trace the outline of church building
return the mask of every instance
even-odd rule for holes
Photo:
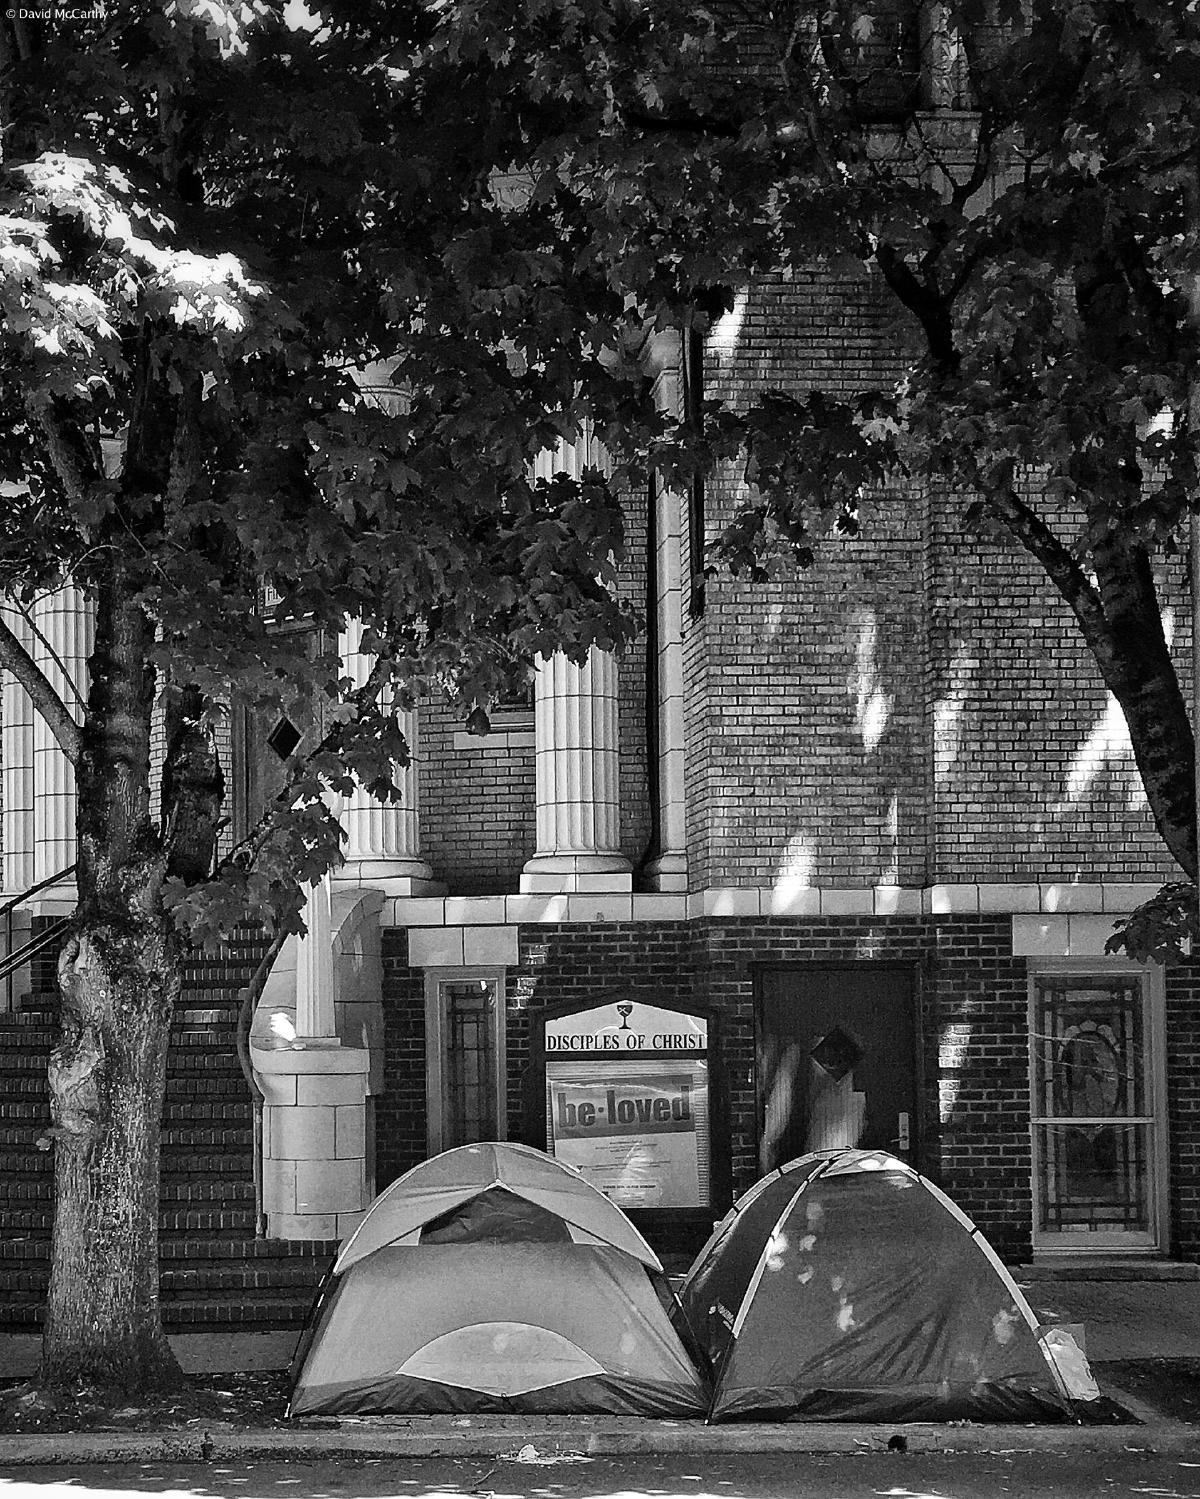
[[[250,1053],[264,1101],[262,1201],[268,1239],[327,1246],[347,1234],[375,1192],[428,1154],[472,1140],[518,1138],[577,1165],[637,1219],[665,1254],[686,1257],[738,1193],[778,1164],[814,1148],[856,1144],[894,1151],[942,1184],[1010,1259],[1195,1257],[1200,1250],[1197,986],[1190,965],[1167,971],[1105,955],[1114,923],[1169,878],[1122,723],[1060,598],[1022,551],[967,536],[949,499],[899,491],[871,501],[859,537],[832,540],[808,571],[781,570],[766,584],[703,571],[702,546],[741,498],[733,472],[704,492],[627,495],[628,546],[621,584],[646,612],[646,631],[625,655],[539,661],[531,701],[499,705],[487,734],[469,733],[454,706],[424,701],[404,723],[414,751],[397,807],[354,796],[343,809],[345,863],[311,893],[307,936],[286,946],[257,1009]],[[827,377],[853,326],[859,377],[893,359],[872,285],[815,273],[746,287],[694,349],[666,333],[647,341],[642,360],[659,403],[677,408],[695,360],[714,394]],[[5,894],[34,888],[72,863],[73,799],[69,769],[15,682],[3,694],[3,822]],[[303,751],[305,726],[232,717],[225,746],[232,819],[249,818],[289,756]],[[87,612],[66,592],[44,602],[37,620],[45,668],[82,678],[88,644]],[[31,930],[70,907],[69,878],[20,904]],[[587,438],[541,456],[546,474],[604,460]],[[341,642],[349,663],[366,671],[350,628]]]

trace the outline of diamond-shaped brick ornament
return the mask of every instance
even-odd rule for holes
[[[840,1081],[858,1065],[864,1055],[863,1049],[839,1026],[835,1026],[812,1048],[811,1057],[834,1081]]]

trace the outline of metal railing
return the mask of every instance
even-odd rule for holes
[[[3,954],[0,958],[0,981],[4,986],[4,1013],[14,1013],[14,980],[16,975],[40,954],[59,943],[69,924],[69,917],[60,917],[16,947],[17,913],[31,897],[61,883],[74,874],[76,866],[72,863],[50,876],[38,882],[0,905],[0,925],[2,929]]]

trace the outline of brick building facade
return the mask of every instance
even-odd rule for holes
[[[1172,873],[1141,794],[1124,727],[1062,602],[1025,553],[964,535],[953,500],[928,493],[889,493],[868,506],[859,538],[830,543],[812,569],[756,585],[724,575],[708,578],[702,602],[688,585],[703,538],[687,495],[628,495],[629,553],[622,586],[646,606],[651,629],[621,661],[541,662],[532,706],[503,707],[487,736],[469,734],[447,705],[424,703],[409,724],[417,750],[401,809],[348,808],[346,862],[310,904],[310,936],[286,949],[260,1006],[253,1051],[267,1098],[265,1202],[273,1237],[333,1241],[354,1223],[371,1194],[436,1148],[497,1134],[562,1148],[546,1106],[548,1028],[590,1008],[600,1033],[628,1032],[641,1013],[690,1012],[712,1044],[704,1074],[674,1047],[652,1047],[617,1073],[588,1050],[561,1085],[591,1110],[610,1076],[652,1110],[670,1078],[708,1086],[707,1124],[667,1144],[650,1129],[612,1129],[602,1149],[575,1138],[570,1149],[678,1252],[764,1170],[812,1145],[863,1144],[898,1150],[950,1191],[1011,1261],[1053,1255],[1200,1255],[1200,1032],[1195,965],[1146,970],[1103,954],[1113,923]],[[706,387],[732,401],[762,386],[846,385],[883,379],[900,354],[872,285],[810,276],[747,288],[707,335]],[[30,777],[15,746],[24,718],[6,718],[6,851],[11,867],[27,830]],[[663,406],[680,401],[682,346],[665,334],[647,344],[644,367]],[[706,494],[709,536],[739,501],[737,474],[726,474]],[[1188,658],[1182,577],[1163,576],[1181,664]],[[547,471],[603,459],[587,441],[543,456]],[[43,862],[67,861],[64,828]]]
[[[675,676],[659,631],[658,734],[647,739],[642,661],[620,662],[621,873],[563,875],[559,890],[521,880],[537,838],[530,798],[537,753],[565,753],[501,725],[506,785],[463,737],[451,762],[427,753],[420,770],[422,804],[452,807],[467,864],[434,866],[448,893],[386,900],[382,948],[387,1090],[375,1100],[378,1181],[392,1179],[441,1138],[430,1124],[428,1022],[457,973],[485,976],[503,1010],[505,1126],[510,1134],[546,1146],[545,1123],[524,1100],[528,1074],[539,1065],[530,1039],[547,1011],[612,1001],[706,1007],[719,1016],[731,1188],[741,1192],[771,1163],[772,1112],[791,1110],[782,1139],[803,1146],[802,1113],[814,1107],[797,1072],[785,1104],[770,1097],[788,1047],[817,1048],[842,995],[848,1018],[837,1029],[860,1052],[863,1013],[886,1060],[865,1055],[843,1076],[871,1091],[873,1067],[903,1071],[913,1102],[907,1123],[845,1119],[834,1139],[897,1147],[946,1187],[1012,1259],[1059,1254],[1196,1256],[1200,1233],[1192,1166],[1198,1143],[1190,965],[1152,972],[1104,955],[1114,922],[1172,873],[1148,814],[1121,720],[1062,601],[1024,552],[965,535],[949,497],[894,493],[870,505],[860,538],[832,543],[812,570],[753,585],[723,575],[707,580],[703,610],[689,608],[688,509],[682,496],[659,496],[659,529],[678,538],[679,581],[667,588]],[[895,352],[870,288],[810,279],[748,290],[708,336],[707,386],[732,399],[758,385],[881,378]],[[682,880],[657,878],[651,854],[664,846],[650,809],[667,794],[682,802]],[[1182,570],[1161,580],[1185,671],[1187,614]],[[524,818],[525,838],[498,879],[487,839]],[[708,494],[710,533],[738,500],[736,475]],[[673,749],[678,783],[668,787],[663,758]]]

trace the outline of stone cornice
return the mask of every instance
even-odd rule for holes
[[[1158,890],[1158,883],[1114,882],[1075,884],[1064,882],[1014,883],[941,884],[927,887],[806,887],[791,889],[744,887],[713,889],[690,894],[620,893],[523,894],[464,897],[392,897],[385,902],[381,920],[384,926],[424,927],[613,922],[653,922],[735,918],[926,917],[955,916],[1088,915],[1113,919],[1134,909]]]

